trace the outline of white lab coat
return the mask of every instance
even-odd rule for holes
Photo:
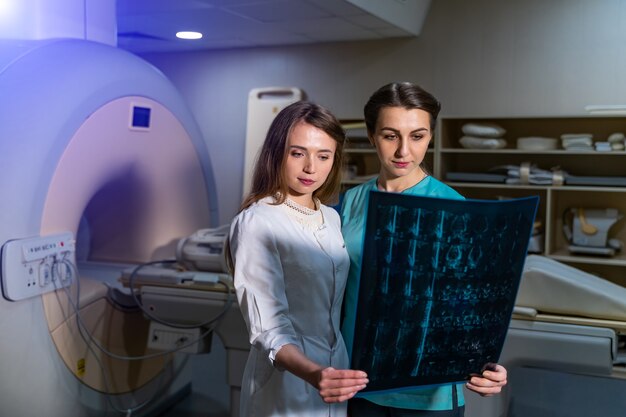
[[[295,344],[310,359],[324,367],[347,369],[349,365],[347,353],[340,331],[340,314],[349,265],[349,260],[342,237],[338,213],[330,207],[321,206],[324,224],[315,230],[305,227],[290,215],[288,207],[269,205],[273,198],[266,198],[243,211],[233,220],[230,233],[231,252],[235,263],[234,282],[240,307],[249,332],[251,347],[242,382],[240,413],[242,417],[259,416],[346,416],[346,403],[328,405],[323,402],[316,389],[291,373],[275,367],[273,361],[278,350],[286,344]]]

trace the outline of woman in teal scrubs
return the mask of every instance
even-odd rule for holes
[[[364,109],[365,120],[369,140],[377,152],[381,167],[378,177],[349,190],[345,195],[341,211],[342,231],[350,259],[350,267],[344,302],[344,317],[342,329],[348,352],[352,352],[358,285],[360,274],[366,209],[369,192],[373,190],[452,199],[462,199],[461,194],[429,175],[423,164],[423,160],[433,136],[440,105],[436,98],[416,85],[406,82],[389,84],[382,87],[371,96]],[[484,371],[481,376],[474,376],[465,384],[452,384],[392,393],[362,393],[359,398],[350,399],[349,405],[350,415],[359,417],[378,416],[431,416],[435,417],[462,416],[464,411],[463,385],[480,395],[487,396],[498,394],[507,381],[507,370],[499,364],[492,369]]]

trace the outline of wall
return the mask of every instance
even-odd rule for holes
[[[303,88],[311,99],[327,106],[343,119],[360,117],[363,104],[374,89],[390,81],[407,80],[417,82],[436,95],[443,103],[442,115],[492,116],[584,114],[586,104],[626,104],[622,92],[626,90],[626,0],[433,0],[420,37],[286,47],[161,54],[145,54],[145,58],[161,69],[183,93],[198,121],[208,145],[217,178],[221,222],[228,222],[237,211],[241,193],[247,98],[250,89],[263,86],[297,86]]]

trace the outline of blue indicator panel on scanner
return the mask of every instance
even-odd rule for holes
[[[132,121],[131,126],[135,128],[142,128],[146,129],[150,127],[151,108],[138,106],[133,106],[132,113]]]

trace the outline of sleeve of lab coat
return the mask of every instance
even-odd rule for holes
[[[231,252],[235,263],[234,282],[240,308],[248,328],[250,344],[266,353],[273,364],[276,354],[285,344],[294,344],[302,351],[301,343],[288,316],[289,307],[286,295],[284,278],[276,236],[273,231],[270,218],[246,209],[236,217],[231,226],[230,237]]]

